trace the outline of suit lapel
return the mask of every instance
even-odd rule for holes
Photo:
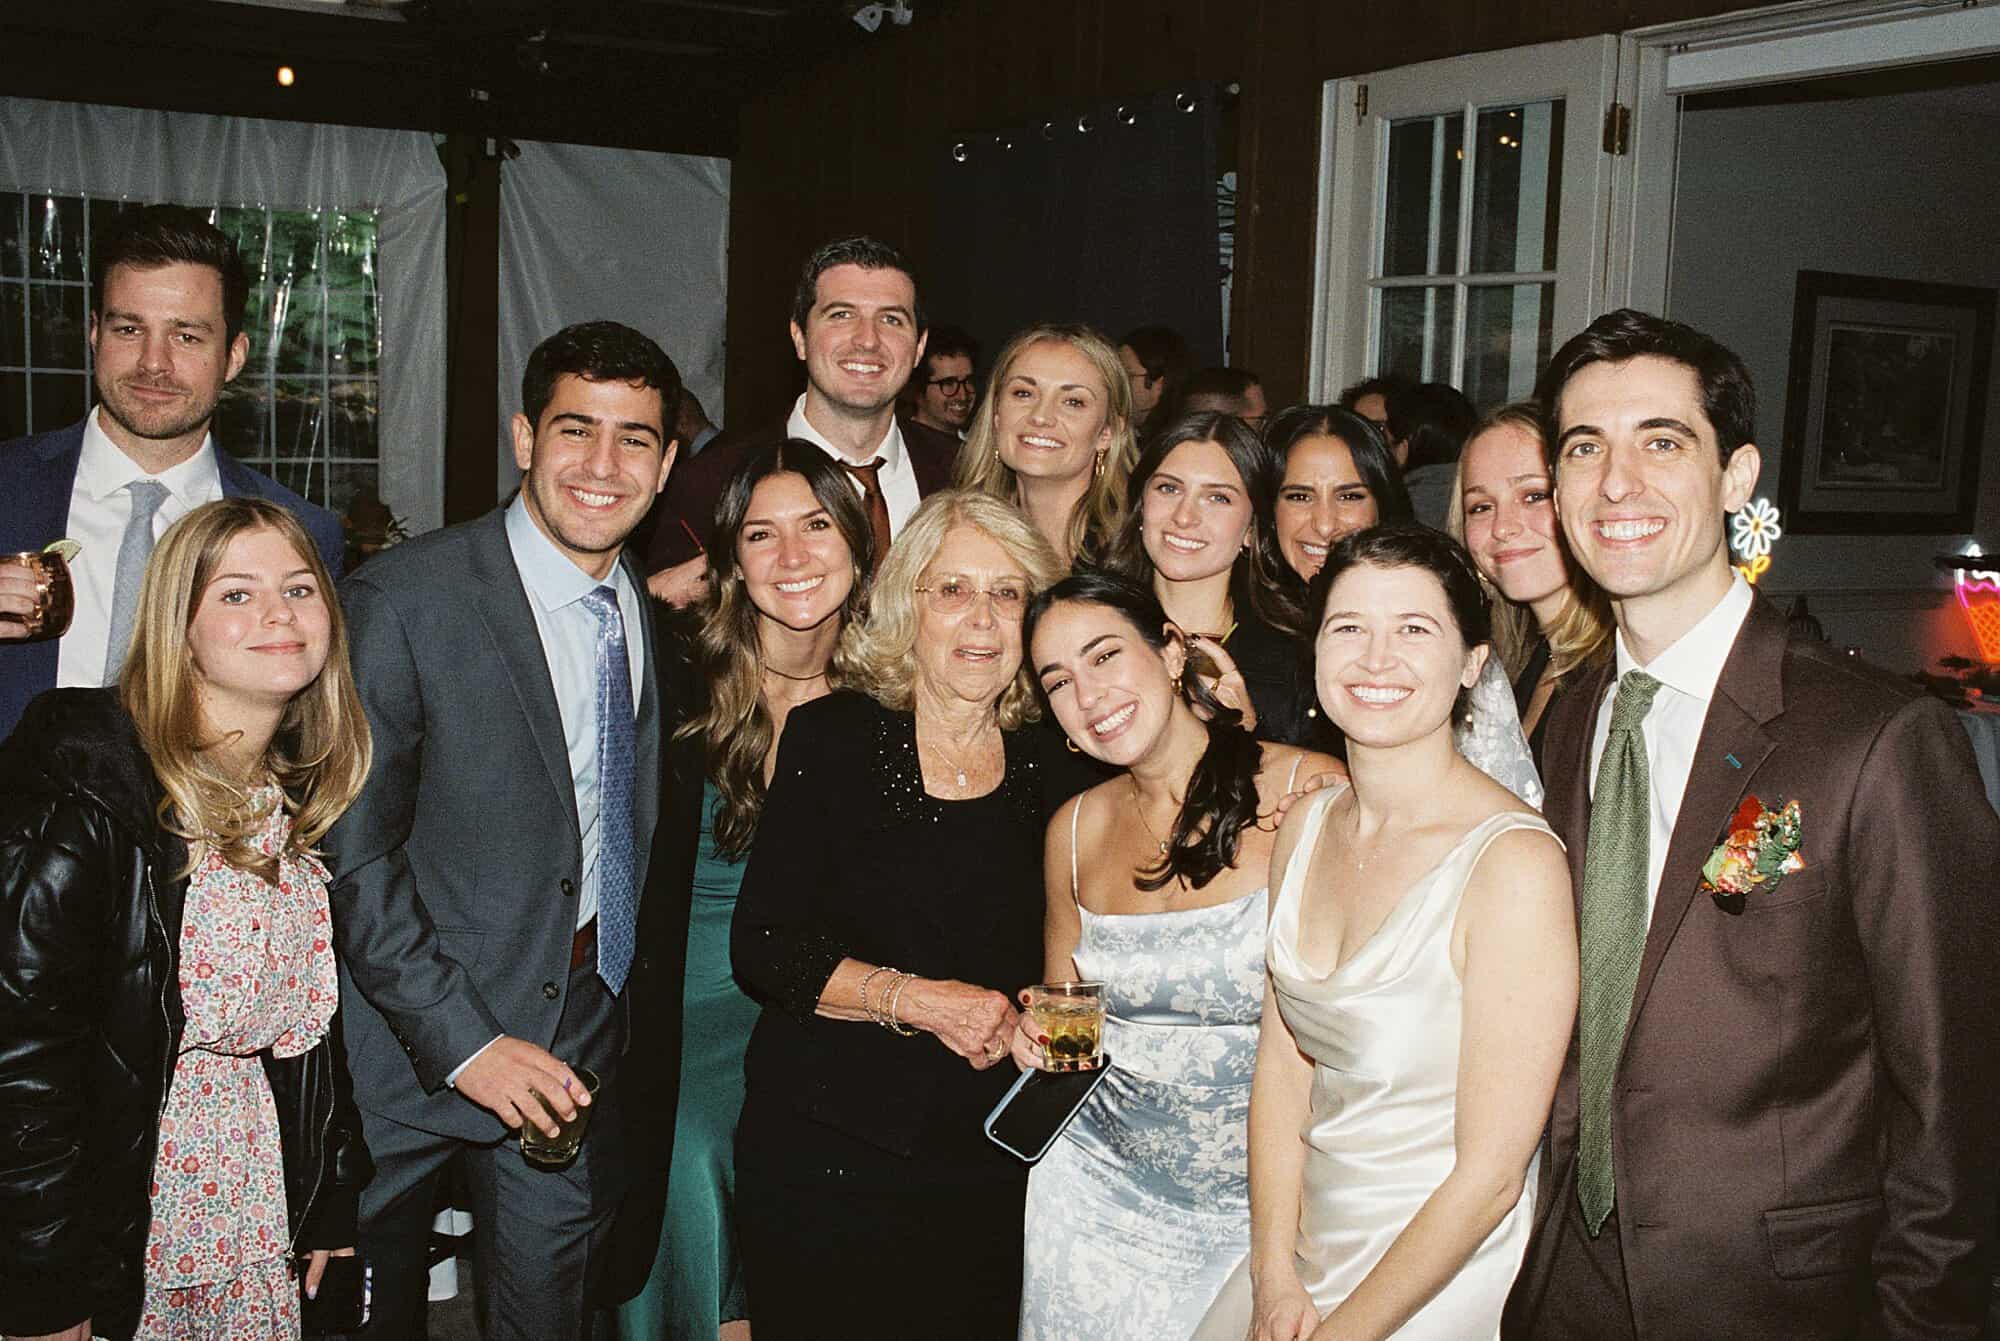
[[[581,836],[562,722],[546,658],[524,586],[512,558],[505,531],[505,508],[500,508],[477,520],[469,537],[473,571],[482,583],[477,600],[478,611],[511,681],[551,784],[560,798],[573,835]]]
[[[653,607],[642,575],[628,552],[619,559],[639,596],[641,613],[639,630],[643,651],[636,722],[634,796],[635,889],[644,891],[660,805],[661,767],[665,714],[660,685],[658,640]]]
[[[36,437],[27,448],[27,469],[9,472],[13,494],[4,503],[5,521],[0,523],[0,551],[37,550],[66,535],[70,502],[81,453],[84,425],[81,420],[77,425]],[[0,717],[0,735],[4,735],[27,702],[37,693],[56,685],[59,666],[59,640],[53,639],[13,646],[5,674],[12,680],[9,697],[19,694],[19,703],[8,703],[13,712]]]
[[[1753,604],[1722,671],[1705,718],[1660,879],[1625,1036],[1628,1048],[1637,1019],[1673,938],[1700,891],[1700,870],[1749,788],[1751,778],[1776,745],[1762,726],[1782,711],[1782,670],[1786,635],[1783,617],[1760,597]]]

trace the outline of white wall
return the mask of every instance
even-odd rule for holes
[[[1965,90],[1739,108],[1693,109],[1682,118],[1668,314],[1717,336],[1746,358],[1759,391],[1760,495],[1778,498],[1796,276],[1802,268],[1983,287],[2000,283],[2000,231],[1993,224],[1994,191],[2000,180],[2000,87],[1987,92]],[[1764,588],[1785,603],[1802,591],[1837,645],[1860,645],[1870,661],[1907,671],[1947,653],[1970,654],[1973,642],[1931,558],[1976,538],[1988,552],[2000,551],[2000,370],[1990,373],[1975,536],[1786,536],[1778,542]]]
[[[723,159],[586,146],[521,142],[520,157],[502,166],[499,253],[499,440],[497,444],[497,495],[512,491],[520,477],[512,456],[511,417],[520,410],[520,383],[528,358],[538,342],[573,322],[618,320],[650,336],[664,348],[713,421],[722,423],[730,161]]]

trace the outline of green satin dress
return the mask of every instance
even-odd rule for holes
[[[644,1290],[617,1311],[620,1341],[714,1341],[721,1323],[747,1317],[737,1251],[734,1204],[734,1136],[744,1097],[744,1055],[760,1009],[738,986],[731,969],[730,931],[744,863],[723,858],[716,849],[711,826],[719,795],[712,782],[705,784],[694,875],[685,978],[682,1075],[666,1212],[658,1254]]]

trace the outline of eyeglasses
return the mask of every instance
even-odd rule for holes
[[[1010,621],[1018,621],[1023,618],[1029,595],[1024,585],[1004,578],[989,588],[979,588],[967,579],[960,577],[942,577],[929,584],[916,586],[915,591],[927,595],[930,608],[939,615],[954,615],[968,610],[977,596],[986,596],[995,614]]]
[[[947,396],[968,393],[974,389],[974,378],[969,375],[964,376],[930,379],[924,384],[938,389]]]

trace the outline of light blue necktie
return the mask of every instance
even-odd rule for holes
[[[634,713],[624,624],[614,588],[601,586],[579,598],[600,621],[596,645],[598,784],[597,854],[599,975],[615,996],[623,988],[635,953],[637,902],[634,880],[635,868],[633,786],[635,766]]]
[[[112,605],[102,684],[115,685],[128,653],[143,578],[156,542],[152,526],[157,512],[169,496],[169,489],[155,480],[141,478],[125,486],[131,495],[131,508],[115,562]]]

